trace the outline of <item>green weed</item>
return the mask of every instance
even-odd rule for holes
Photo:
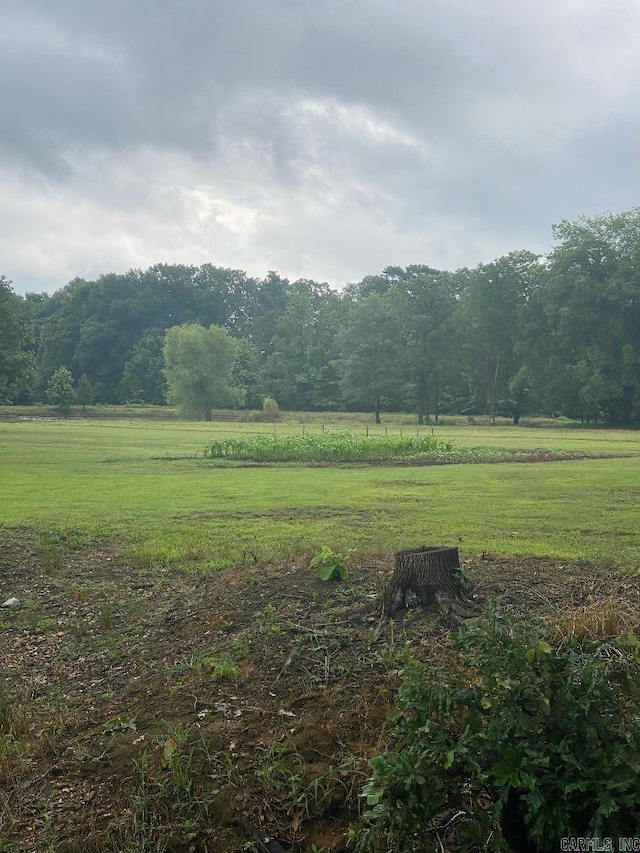
[[[189,745],[188,730],[179,724],[170,728],[166,737],[160,738],[135,766],[134,788],[131,798],[133,816],[132,825],[120,831],[121,843],[129,845],[126,849],[146,851],[153,851],[187,847],[197,836],[198,831],[206,830],[210,826],[212,798],[216,792],[203,796],[197,783],[196,750]]]
[[[313,557],[309,564],[311,568],[316,568],[318,577],[325,581],[332,579],[348,580],[349,574],[346,562],[348,555],[345,557],[342,553],[337,553],[327,546],[323,546],[320,552]]]
[[[52,532],[45,532],[40,535],[38,547],[38,558],[45,573],[50,574],[55,570],[59,570],[62,566],[66,550],[60,540],[59,535]]]
[[[231,658],[226,655],[220,655],[216,653],[207,653],[190,657],[181,667],[199,672],[206,671],[210,672],[211,677],[213,681],[236,681],[239,677],[240,671],[238,665]]]

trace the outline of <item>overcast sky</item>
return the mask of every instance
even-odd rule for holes
[[[553,244],[551,224],[582,215],[628,210],[640,204],[640,2],[631,0],[0,0],[0,269],[20,292],[58,289],[78,275],[87,279],[162,262],[231,266],[263,278],[272,269],[292,279],[306,277],[340,286],[393,265],[419,263],[450,270],[491,260],[517,248],[546,253]]]

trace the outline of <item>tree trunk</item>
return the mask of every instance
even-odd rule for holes
[[[500,352],[498,351],[495,355],[493,363],[488,365],[487,390],[487,409],[491,419],[491,423],[495,425],[496,412],[498,400],[497,392],[498,388],[498,380],[500,364]]]
[[[418,392],[417,396],[418,400],[418,424],[422,426],[425,422],[425,416],[428,423],[428,401],[427,397],[428,393],[428,383],[423,370],[420,375],[418,386]]]
[[[398,551],[395,555],[395,569],[384,594],[383,615],[390,616],[407,606],[407,593],[412,593],[422,606],[435,605],[442,618],[449,623],[458,624],[473,614],[465,610],[460,604],[465,596],[464,589],[465,581],[460,569],[458,549],[451,547],[423,547]]]

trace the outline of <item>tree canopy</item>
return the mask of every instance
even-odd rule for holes
[[[33,367],[33,353],[30,348],[33,333],[29,319],[28,308],[20,297],[14,293],[10,283],[4,275],[0,275],[0,404],[11,403],[23,394],[34,380]]]
[[[245,405],[258,410],[269,396],[284,410],[370,409],[379,418],[384,410],[414,411],[420,424],[447,412],[511,416],[516,421],[529,412],[613,423],[640,425],[640,207],[630,211],[563,222],[554,228],[555,246],[545,257],[521,249],[470,269],[443,271],[424,264],[389,267],[338,290],[308,279],[291,282],[274,272],[259,280],[241,271],[211,266],[159,265],[118,275],[110,272],[94,281],[76,279],[52,295],[16,296],[5,277],[0,277],[0,400],[18,402],[46,399],[47,384],[61,365],[67,368],[78,383],[83,376],[83,399],[106,403],[133,402],[162,404],[167,398],[193,414],[210,417],[210,407]],[[190,329],[181,334],[193,350],[183,358],[191,365],[178,381],[169,329]],[[222,373],[204,374],[200,366],[209,363],[202,330],[218,341],[217,364],[231,364]]]
[[[212,325],[207,328],[197,324],[185,324],[167,329],[163,350],[164,360],[164,373],[167,384],[167,402],[177,405],[184,414],[211,420],[213,408],[229,407],[241,401],[241,391],[231,385],[231,374],[238,351],[238,346],[227,330],[219,326]]]

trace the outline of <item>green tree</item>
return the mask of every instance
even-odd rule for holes
[[[163,350],[164,360],[164,372],[167,383],[167,399],[169,403],[177,405],[185,416],[203,418],[211,421],[213,407],[228,407],[240,403],[242,396],[241,389],[232,385],[231,378],[238,351],[238,345],[226,329],[214,325],[207,327],[196,324],[185,324],[167,329]]]
[[[344,397],[350,409],[359,404],[373,409],[376,423],[381,423],[381,407],[399,408],[403,403],[406,375],[406,364],[400,318],[395,306],[387,294],[373,293],[353,307],[348,327],[340,334],[342,385]]]
[[[530,388],[530,381],[528,368],[524,364],[511,379],[509,383],[509,389],[511,396],[511,405],[513,416],[513,424],[518,425],[525,408]]]
[[[266,396],[263,402],[262,411],[262,417],[264,421],[275,423],[281,416],[281,412],[277,401],[272,397]]]
[[[338,332],[341,306],[340,296],[327,285],[301,279],[291,286],[284,312],[275,323],[271,351],[266,358],[261,377],[262,385],[267,395],[275,397],[284,408],[290,410],[317,410],[337,408],[340,399],[339,380],[335,364],[336,336]]]
[[[464,352],[463,358],[478,390],[483,399],[487,414],[494,420],[500,401],[508,397],[510,380],[517,374],[522,364],[518,354],[521,342],[526,306],[533,291],[540,282],[541,268],[539,256],[526,251],[516,251],[488,264],[481,264],[471,272],[461,295],[459,321],[463,330]]]
[[[54,372],[47,385],[46,392],[49,402],[63,412],[68,412],[74,400],[75,394],[73,383],[73,377],[71,371],[64,366],[59,366]]]
[[[452,274],[415,266],[403,270],[396,268],[387,268],[386,274],[396,273],[397,279],[389,291],[389,296],[397,306],[401,318],[408,374],[409,390],[412,396],[419,424],[428,422],[431,412],[438,416],[443,381],[446,379],[455,343],[453,318],[457,305],[457,290],[456,279]]]
[[[544,286],[532,300],[526,358],[532,381],[536,383],[547,407],[589,420],[605,417],[610,423],[631,423],[640,420],[640,235],[640,207],[621,214],[607,214],[590,218],[582,217],[575,222],[563,222],[553,228],[558,244],[547,261]]]
[[[10,404],[16,397],[29,391],[34,380],[33,361],[33,353],[29,351],[28,347],[32,339],[32,329],[29,319],[29,313],[22,299],[13,292],[11,285],[4,275],[0,275],[0,404]]]
[[[166,328],[187,323],[223,325],[235,334],[245,334],[249,313],[260,308],[256,298],[257,283],[240,271],[223,269],[205,265],[201,267],[159,264],[145,271],[133,270],[123,274],[106,274],[93,281],[75,280],[54,294],[42,308],[38,321],[38,354],[39,384],[42,391],[58,364],[67,364],[75,375],[86,374],[92,383],[96,400],[116,402],[141,396],[148,402],[163,402],[163,379],[157,369],[162,356],[154,335],[163,340]]]
[[[86,374],[82,374],[78,381],[76,391],[76,399],[79,404],[82,405],[83,413],[86,409],[86,406],[91,404],[93,400],[93,386]]]
[[[163,351],[165,336],[164,331],[159,329],[150,329],[145,332],[134,346],[130,356],[124,367],[123,376],[120,385],[120,398],[125,401],[132,401],[156,405],[164,404],[166,396],[166,385],[163,370],[164,366]]]

